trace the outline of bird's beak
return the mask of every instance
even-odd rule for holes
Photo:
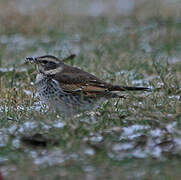
[[[29,57],[27,57],[25,61],[28,62],[32,63],[36,63],[37,65],[37,58]]]

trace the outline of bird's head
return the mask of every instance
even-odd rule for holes
[[[49,75],[52,75],[57,73],[61,71],[62,71],[64,65],[63,61],[62,61],[55,57],[50,55],[47,55],[38,57],[35,58],[31,57],[27,57],[26,60],[27,61],[31,63],[33,63],[37,65],[38,72],[41,73]]]

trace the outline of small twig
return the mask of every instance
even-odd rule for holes
[[[61,61],[65,61],[63,62],[74,59],[76,56],[75,54],[71,54],[71,55],[61,60]]]

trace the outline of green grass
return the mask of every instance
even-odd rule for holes
[[[134,9],[131,15],[127,16],[119,15],[115,16],[105,15],[96,17],[64,15],[60,21],[58,11],[53,5],[47,13],[42,9],[25,15],[14,9],[8,3],[0,2],[3,14],[0,18],[0,70],[0,171],[6,179],[24,180],[39,179],[121,179],[180,179],[180,150],[181,108],[180,93],[181,69],[180,52],[181,48],[180,39],[181,26],[177,16],[173,13],[169,14],[169,6],[163,11],[160,6],[160,15],[154,8],[151,14],[147,13],[148,6],[143,4]],[[66,63],[83,68],[108,82],[124,85],[147,86],[152,88],[151,92],[126,93],[127,98],[119,101],[113,100],[106,101],[93,113],[84,112],[77,117],[68,120],[50,111],[46,107],[42,107],[35,93],[34,83],[35,79],[35,68],[30,64],[24,64],[24,57],[48,54],[64,57],[75,52],[77,55],[76,59]],[[8,6],[11,10],[12,16],[16,15],[15,23],[11,22],[11,18],[5,10]],[[9,24],[4,20],[9,18]],[[143,17],[142,13],[148,15]]]

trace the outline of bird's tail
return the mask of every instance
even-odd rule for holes
[[[109,88],[110,91],[148,91],[151,89],[147,87],[133,87],[129,86],[131,87],[127,86],[120,86],[116,85]]]

